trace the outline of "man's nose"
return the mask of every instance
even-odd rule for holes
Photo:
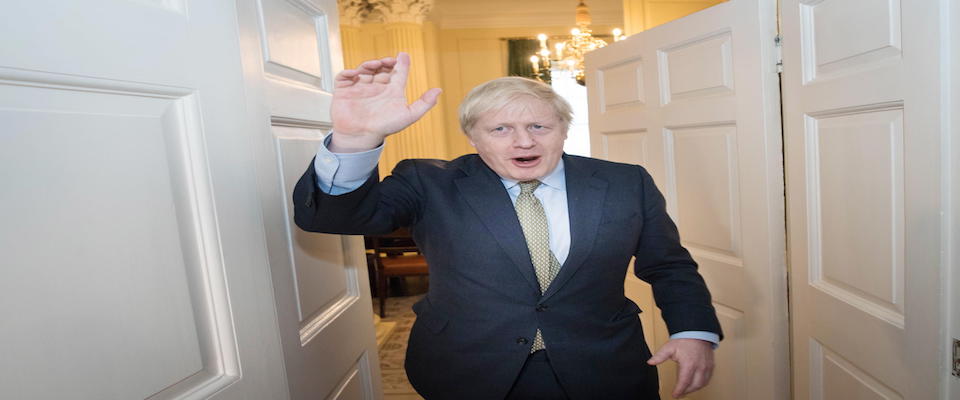
[[[515,147],[524,148],[529,148],[533,147],[536,143],[533,139],[531,133],[524,131],[519,131],[515,137],[514,144]]]

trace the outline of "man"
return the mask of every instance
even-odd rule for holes
[[[384,138],[415,122],[436,103],[440,90],[432,89],[408,106],[404,92],[410,57],[402,53],[397,57],[371,61],[337,75],[332,110],[333,130],[293,193],[297,225],[308,231],[350,234],[383,234],[407,225],[429,262],[431,273],[429,293],[413,307],[418,315],[409,340],[406,367],[412,385],[428,399],[659,399],[656,365],[670,358],[679,364],[679,379],[672,396],[679,397],[707,385],[713,368],[713,347],[720,339],[720,328],[706,287],[665,210],[664,199],[643,167],[566,155],[561,151],[572,116],[569,105],[545,84],[522,78],[501,78],[476,87],[459,108],[461,127],[478,153],[450,161],[404,160],[380,183],[375,168]],[[652,357],[644,341],[636,304],[624,297],[623,279],[631,257],[636,257],[635,275],[652,284],[655,296],[672,338]]]

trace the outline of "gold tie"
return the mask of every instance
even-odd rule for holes
[[[516,201],[515,207],[522,230],[524,234],[531,260],[540,286],[541,294],[545,292],[559,271],[561,266],[549,247],[549,229],[546,215],[541,202],[532,194],[542,182],[534,180],[520,183],[521,192]],[[545,345],[539,328],[535,336],[531,352],[544,349]]]

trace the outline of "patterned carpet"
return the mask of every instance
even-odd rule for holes
[[[422,399],[408,382],[403,366],[407,343],[412,325],[415,319],[415,315],[412,310],[412,305],[424,296],[420,295],[400,297],[388,297],[386,303],[386,318],[382,318],[382,322],[395,322],[396,325],[386,342],[380,347],[379,352],[383,386],[384,398],[390,400],[417,400]],[[374,312],[378,311],[379,301],[374,299]]]

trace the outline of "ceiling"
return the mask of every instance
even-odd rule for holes
[[[434,6],[428,19],[435,22],[443,29],[527,27],[560,26],[573,26],[575,10],[579,0],[435,0]],[[619,26],[623,24],[623,11],[622,0],[586,0],[593,20],[593,25]]]

